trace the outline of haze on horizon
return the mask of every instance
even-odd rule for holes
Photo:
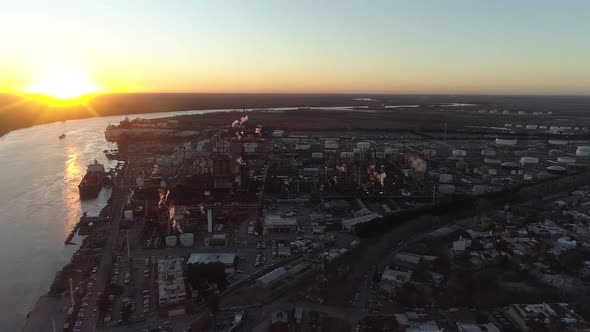
[[[0,55],[0,92],[21,92],[30,87],[45,69],[58,65],[72,66],[85,73],[102,92],[212,92],[423,93],[468,94],[543,94],[590,95],[590,45],[587,34],[590,29],[590,2],[581,0],[559,1],[524,0],[473,1],[465,0],[431,1],[320,1],[314,0],[180,1],[41,1],[5,1],[0,14],[0,35],[3,45]]]

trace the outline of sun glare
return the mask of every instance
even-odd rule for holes
[[[84,101],[85,97],[99,92],[99,88],[81,71],[71,67],[65,66],[60,66],[49,69],[43,73],[35,83],[25,90],[26,93],[35,96],[39,99],[56,104],[64,104],[80,102]]]

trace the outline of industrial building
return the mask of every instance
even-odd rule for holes
[[[186,300],[186,291],[183,277],[182,260],[179,256],[174,258],[159,259],[157,263],[158,271],[158,281],[157,279],[159,306],[171,306],[181,304]]]
[[[221,263],[225,266],[225,270],[226,274],[230,274],[234,272],[237,261],[237,257],[235,253],[194,253],[190,255],[187,264],[202,264],[217,263]]]
[[[264,234],[273,233],[280,233],[295,232],[297,229],[297,223],[296,218],[284,218],[278,215],[273,214],[269,214],[264,217]]]

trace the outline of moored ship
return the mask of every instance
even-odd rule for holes
[[[100,165],[96,160],[92,164],[88,165],[87,172],[78,186],[81,200],[83,200],[97,197],[102,187],[103,187],[104,179],[106,175],[104,167],[101,163]]]

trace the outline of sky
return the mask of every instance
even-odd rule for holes
[[[419,93],[468,94],[545,94],[590,95],[590,1],[498,0],[447,0],[443,1],[399,0],[267,0],[185,0],[86,0],[20,1],[3,0],[0,13],[0,92],[22,91],[33,84],[46,68],[65,65],[77,68],[105,92],[210,92]]]

